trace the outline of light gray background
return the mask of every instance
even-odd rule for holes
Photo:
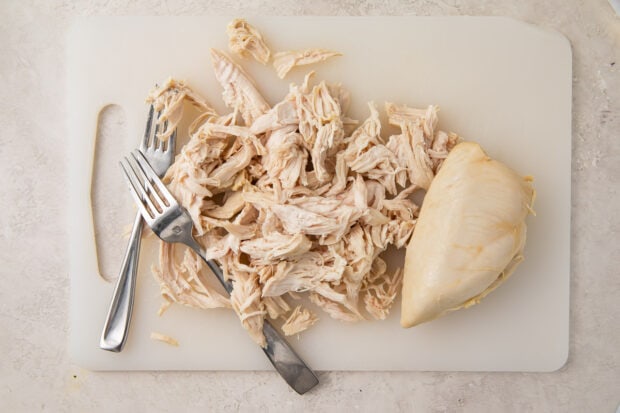
[[[620,401],[620,286],[619,199],[620,161],[619,72],[620,20],[605,0],[517,1],[513,0],[333,1],[301,2],[244,0],[229,6],[228,1],[72,1],[66,0],[34,1],[0,0],[0,171],[2,191],[0,203],[0,411],[302,411],[539,412],[614,412]],[[65,105],[65,37],[71,20],[80,15],[154,15],[238,14],[393,15],[509,15],[565,34],[573,46],[573,158],[571,312],[570,354],[567,365],[558,372],[543,374],[507,373],[367,373],[321,372],[321,387],[302,397],[289,390],[274,372],[100,373],[85,371],[71,364],[67,356],[69,282],[67,260],[64,200],[67,176]]]

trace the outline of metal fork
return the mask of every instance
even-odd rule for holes
[[[121,352],[127,338],[133,307],[143,223],[142,214],[138,211],[135,218],[126,252],[124,257],[100,340],[100,348],[115,352]],[[154,108],[151,104],[149,112],[143,139],[140,145],[140,149],[157,175],[163,176],[173,161],[174,157],[176,138],[176,129],[166,142],[159,139],[158,134],[160,130],[158,123],[161,111],[154,116]],[[167,126],[167,120],[164,124],[164,130]]]
[[[206,263],[227,291],[231,293],[233,284],[225,280],[222,271],[214,261],[205,259],[205,252],[192,235],[193,223],[189,213],[176,200],[157,176],[143,155],[138,151],[134,151],[120,163],[128,183],[133,197],[148,226],[164,241],[185,244],[197,253]],[[303,394],[318,384],[317,377],[269,322],[265,320],[263,330],[267,345],[263,350],[275,368],[288,384],[299,394]]]

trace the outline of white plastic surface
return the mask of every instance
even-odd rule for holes
[[[440,106],[440,127],[481,143],[488,153],[522,173],[535,176],[537,217],[530,217],[526,259],[506,283],[477,306],[412,329],[399,328],[399,303],[387,321],[346,324],[332,320],[322,312],[318,324],[290,342],[315,370],[551,371],[562,367],[568,355],[571,152],[571,49],[563,36],[506,18],[326,17],[250,18],[261,31],[274,51],[318,46],[341,51],[344,55],[315,67],[319,79],[343,83],[352,93],[352,116],[363,120],[367,115],[366,102],[373,99],[381,107],[386,100],[422,107],[432,103]],[[143,130],[146,111],[144,99],[153,84],[172,76],[185,80],[225,114],[217,84],[210,68],[209,47],[227,50],[225,28],[229,17],[124,18],[83,19],[71,29],[69,38],[70,222],[71,329],[70,352],[77,365],[94,370],[251,370],[272,369],[260,350],[245,334],[232,312],[221,310],[201,311],[174,305],[161,317],[156,316],[161,300],[149,269],[153,259],[153,241],[145,238],[132,329],[125,350],[119,354],[99,350],[98,343],[113,286],[98,275],[90,194],[97,114],[106,104],[115,103],[125,110],[130,147],[137,144]],[[290,81],[300,83],[306,70],[297,68],[282,82],[270,67],[243,60],[268,102],[275,103],[285,95]],[[149,339],[151,330],[166,333],[181,342],[177,348]],[[401,264],[402,255],[391,253],[390,266]],[[108,169],[120,177],[116,161]]]

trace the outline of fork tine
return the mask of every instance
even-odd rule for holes
[[[161,111],[157,111],[156,116],[154,123],[154,131],[152,134],[152,139],[150,143],[150,147],[153,149],[157,149],[159,144],[161,141],[159,137],[161,126],[159,122],[160,117],[161,115]]]
[[[171,204],[165,202],[160,195],[155,189],[153,185],[153,176],[156,176],[154,172],[148,163],[149,162],[144,162],[136,156],[136,152],[142,155],[142,153],[138,151],[133,151],[131,154],[137,166],[140,175],[144,178],[142,182],[145,184],[146,190],[148,194],[152,195],[152,198],[148,198],[153,204],[157,211],[162,211]]]
[[[159,199],[154,202],[150,195],[153,191],[152,185],[150,183],[142,168],[136,162],[134,157],[133,161],[129,156],[125,158],[135,179],[133,182],[138,184],[138,191],[142,198],[142,202],[147,204],[151,211],[151,216],[155,217],[158,215],[161,208],[156,207],[161,205]],[[156,193],[153,195],[157,195]]]
[[[154,113],[154,107],[152,103],[149,108],[149,111],[145,129],[145,131],[141,147],[142,150],[147,150],[145,149],[149,146],[151,133],[153,125]]]
[[[178,204],[178,203],[174,197],[163,183],[155,173],[150,165],[142,153],[137,150],[132,151],[132,156],[137,160],[140,167],[147,177],[146,182],[147,184],[157,197],[161,201],[160,193],[168,201],[167,205],[170,206]],[[153,189],[153,184],[157,186],[159,193]],[[162,204],[166,205],[162,200]]]
[[[169,138],[167,143],[166,152],[170,152],[174,154],[175,150],[176,142],[176,137],[177,131],[175,128],[174,130]]]
[[[136,175],[127,158],[126,157],[120,162],[119,162],[126,180],[129,185],[130,192],[144,219],[149,223],[152,221],[153,216],[149,210],[145,206],[143,199],[146,199],[150,201],[144,189],[140,183]],[[154,208],[153,211],[157,211]]]
[[[156,136],[155,136],[158,142],[157,149],[162,151],[163,153],[164,149],[165,142],[162,138],[161,140],[158,133]],[[166,120],[163,125],[163,132],[167,131],[168,125],[168,121]]]

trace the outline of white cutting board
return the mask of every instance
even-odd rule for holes
[[[382,107],[385,99],[418,107],[434,104],[440,105],[440,127],[481,143],[491,155],[523,173],[535,176],[537,217],[530,217],[525,261],[506,283],[477,306],[412,329],[401,329],[398,322],[400,310],[398,304],[387,321],[343,324],[321,313],[320,321],[310,330],[290,340],[309,365],[318,370],[552,371],[564,365],[568,353],[571,169],[571,52],[569,42],[559,34],[506,18],[451,17],[447,18],[413,17],[359,18],[337,17],[265,17],[248,19],[261,30],[274,51],[317,46],[341,51],[344,55],[316,67],[319,79],[343,83],[352,93],[352,115],[362,120],[367,116],[366,101],[374,100]],[[185,80],[224,113],[220,90],[210,69],[209,47],[227,50],[226,26],[229,17],[141,18],[137,17],[84,19],[71,28],[69,39],[70,221],[71,330],[70,351],[76,364],[95,370],[253,370],[272,369],[267,360],[247,336],[232,313],[224,310],[201,311],[174,305],[161,318],[156,315],[161,302],[157,285],[149,273],[154,243],[145,241],[131,333],[124,351],[118,355],[98,349],[98,341],[114,285],[98,275],[90,192],[97,118],[102,107],[113,102],[124,108],[129,141],[123,143],[123,151],[138,144],[146,116],[145,96],[155,82],[163,82],[169,75]],[[295,70],[284,82],[277,79],[271,67],[245,61],[244,65],[255,77],[260,90],[272,104],[284,97],[290,81],[300,82],[306,70]],[[164,332],[181,342],[177,348],[149,339],[150,331]],[[109,208],[130,198],[123,192],[111,195]],[[116,160],[103,166],[121,180]],[[399,266],[403,256],[395,256],[389,264]]]

